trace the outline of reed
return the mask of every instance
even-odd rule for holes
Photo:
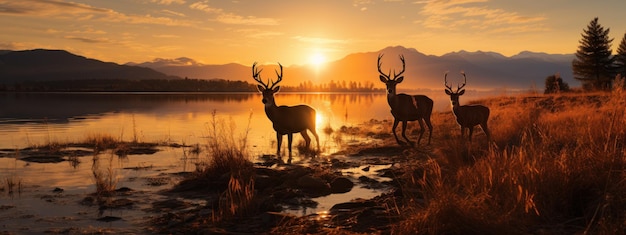
[[[83,142],[89,145],[93,146],[93,147],[95,154],[97,154],[101,151],[108,149],[115,149],[122,141],[117,139],[111,135],[110,134],[100,133],[89,133],[85,138]]]
[[[247,141],[249,129],[249,124],[242,134],[236,137],[236,126],[233,120],[225,120],[218,117],[214,110],[212,118],[206,126],[208,143],[207,144],[207,162],[202,164],[198,164],[192,180],[201,180],[210,182],[225,176],[229,178],[226,188],[220,195],[219,204],[214,210],[211,217],[211,221],[217,222],[241,216],[254,214],[258,209],[255,196],[254,187],[254,168],[247,150]]]
[[[21,194],[22,190],[22,183],[21,179],[14,176],[7,176],[5,179],[5,186],[0,188],[0,191],[6,191],[9,195],[13,195],[16,191],[19,194]]]
[[[107,196],[112,194],[116,189],[118,181],[119,181],[117,173],[113,165],[113,156],[108,157],[109,161],[108,167],[103,169],[100,165],[101,158],[97,155],[94,155],[92,159],[92,172],[94,181],[96,188],[96,195],[101,196]]]

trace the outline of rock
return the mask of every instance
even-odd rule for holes
[[[345,177],[339,177],[335,179],[330,183],[331,193],[346,193],[350,191],[354,187],[354,183],[349,179]]]
[[[376,206],[376,203],[372,201],[368,200],[357,200],[355,201],[336,204],[335,205],[331,207],[330,211],[331,213],[335,213],[341,211],[353,211],[359,209],[367,208]]]
[[[330,194],[330,187],[328,183],[323,180],[319,178],[308,175],[306,175],[299,178],[298,177],[297,183],[297,187],[307,192],[317,195],[325,195]]]
[[[97,221],[106,222],[110,222],[117,221],[122,219],[121,217],[111,216],[103,216],[105,217],[98,218]]]

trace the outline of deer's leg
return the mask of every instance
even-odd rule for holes
[[[411,145],[413,145],[413,141],[412,143],[407,137],[405,133],[406,131],[407,125],[407,121],[402,121],[402,135],[407,142],[408,143]]]
[[[460,127],[461,135],[461,139],[465,138],[464,137],[464,127],[462,126]]]
[[[488,140],[489,142],[491,138],[491,136],[490,131],[488,129],[487,122],[480,124],[481,128],[486,135]]]
[[[320,146],[318,134],[317,134],[315,129],[314,128],[310,130],[314,136],[317,144],[317,148],[318,152],[320,150]]]
[[[292,151],[292,147],[293,133],[289,133],[287,134],[288,136],[288,146],[289,156],[291,156]]]
[[[420,126],[419,138],[417,144],[418,142],[418,146],[420,144],[421,140],[422,137],[425,131],[424,125],[424,121],[423,119],[419,119],[418,121]]]
[[[277,140],[277,154],[278,156],[282,155],[280,153],[282,141],[283,136],[281,136],[283,135],[277,132],[276,134]]]
[[[397,119],[394,119],[393,128],[392,126],[392,131],[396,140],[399,145],[404,145],[405,143],[399,140],[396,133],[396,128],[399,122]]]
[[[305,141],[306,148],[308,149],[310,145],[311,139],[308,135],[306,129],[300,132],[300,134],[301,134]]]
[[[428,127],[429,131],[429,135],[428,144],[432,143],[431,142],[431,139],[432,135],[433,127],[430,120],[430,117],[424,119],[426,124]]]
[[[469,141],[471,142],[473,132],[474,128],[474,126],[470,126],[469,128],[468,126],[469,132]]]

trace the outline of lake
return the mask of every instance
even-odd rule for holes
[[[215,111],[216,117],[231,120],[242,134],[249,125],[249,144],[261,151],[269,151],[275,135],[270,122],[265,115],[260,93],[90,93],[0,93],[0,148],[12,149],[58,142],[82,141],[87,135],[100,134],[108,134],[129,141],[136,140],[148,142],[172,142],[189,144],[202,143],[207,131],[207,126]],[[317,110],[317,128],[322,142],[326,141],[320,131],[329,126],[334,129],[344,126],[356,125],[372,119],[392,119],[385,94],[379,93],[278,93],[275,98],[278,105],[308,104]],[[423,93],[434,99],[435,104],[434,111],[449,111],[448,97],[442,92]],[[485,94],[477,92],[469,92],[461,98],[461,102],[477,98]],[[294,139],[294,144],[301,140],[298,134]]]
[[[247,134],[248,148],[255,157],[275,153],[276,137],[271,123],[265,115],[260,93],[86,93],[0,93],[0,152],[53,143],[81,142],[91,135],[109,135],[125,141],[172,143],[191,145],[206,143],[210,124],[214,118],[233,125],[235,138]],[[41,163],[21,161],[18,156],[0,158],[0,207],[13,209],[0,209],[0,219],[5,225],[2,230],[17,232],[44,232],[52,226],[68,226],[89,227],[97,230],[100,225],[95,221],[102,216],[103,211],[79,204],[83,197],[96,191],[94,183],[94,164],[112,171],[119,187],[126,187],[144,192],[154,192],[171,187],[175,181],[169,175],[179,172],[189,172],[195,170],[195,164],[202,159],[188,155],[188,149],[165,147],[155,154],[120,157],[110,153],[99,156],[80,157],[77,162]],[[335,140],[322,130],[327,127],[337,129],[343,126],[356,126],[372,119],[383,120],[392,120],[385,94],[377,93],[285,93],[275,95],[278,105],[308,104],[317,110],[317,128],[322,148],[321,156],[327,156],[339,150]],[[139,223],[145,222],[146,212],[136,210],[108,211],[109,215],[122,216],[124,220],[113,222],[117,231],[135,233]],[[305,213],[328,210],[334,203],[350,200],[353,194],[332,195],[321,199],[317,209]],[[446,112],[450,110],[448,97],[442,92],[423,93],[434,99],[436,112]],[[364,198],[376,196],[380,191],[355,188],[353,192]],[[19,184],[21,194],[7,193],[8,181]],[[486,93],[468,92],[460,102],[483,97]],[[140,197],[155,197],[147,193],[138,195],[135,201],[151,201]],[[294,136],[294,145],[304,140],[299,134]],[[62,188],[64,197],[52,192],[54,188]],[[391,124],[387,125],[378,128],[390,129]],[[294,163],[298,165],[298,157],[294,155]],[[286,152],[286,137],[282,149]],[[150,204],[137,206],[142,209]],[[34,223],[43,220],[47,223]],[[108,223],[101,226],[112,226]]]

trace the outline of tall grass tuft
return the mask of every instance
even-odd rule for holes
[[[97,154],[101,151],[108,149],[114,149],[118,145],[121,143],[121,138],[120,140],[114,139],[116,138],[109,134],[99,133],[100,134],[91,133],[86,136],[84,142],[94,147],[94,152]]]
[[[247,143],[249,124],[244,132],[238,137],[236,137],[236,126],[233,120],[225,120],[218,117],[214,110],[211,121],[206,125],[208,141],[207,146],[208,158],[206,163],[198,165],[195,178],[210,180],[225,179],[229,179],[226,189],[220,196],[219,207],[214,211],[212,220],[216,222],[226,219],[253,214],[258,208],[255,202],[254,185],[254,168],[247,150]]]
[[[100,160],[98,155],[94,155],[92,161],[92,172],[96,188],[96,195],[101,196],[107,196],[112,194],[116,189],[118,181],[119,181],[117,173],[114,168],[113,163],[113,156],[109,157],[109,166],[103,169],[100,165]]]
[[[626,93],[619,84],[611,93],[505,97],[483,101],[492,109],[492,116],[489,124],[493,134],[493,144],[479,141],[469,144],[457,140],[456,128],[442,134],[451,138],[441,140],[436,150],[440,157],[431,160],[403,176],[404,188],[418,188],[419,194],[406,194],[405,220],[394,227],[393,233],[434,234],[470,234],[577,233],[610,234],[626,232],[626,153]]]

